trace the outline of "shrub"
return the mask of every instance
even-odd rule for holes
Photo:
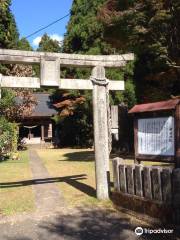
[[[17,124],[15,123],[11,123],[7,121],[4,117],[0,117],[0,158],[1,158],[6,155],[17,150]]]

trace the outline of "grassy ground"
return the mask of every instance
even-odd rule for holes
[[[82,149],[39,149],[38,152],[39,155],[42,159],[51,176],[57,178],[59,177],[63,179],[57,181],[57,183],[64,196],[67,203],[71,206],[79,205],[83,203],[95,204],[99,203],[98,202],[95,197],[95,174],[94,157],[94,153],[92,150]],[[142,162],[143,165],[163,165],[162,163],[154,162]],[[127,159],[123,161],[127,164],[132,164],[135,162],[131,159]],[[110,169],[112,168],[110,163]],[[111,178],[112,180],[112,173]]]
[[[26,211],[30,211],[34,209],[34,198],[31,186],[22,186],[24,185],[20,182],[22,181],[31,179],[31,174],[29,166],[28,152],[26,151],[22,151],[24,152],[20,152],[20,160],[9,160],[1,162],[0,163],[0,214],[9,215]]]
[[[44,150],[38,150],[38,154],[43,160],[47,169],[52,177],[62,177],[62,180],[57,183],[64,196],[66,201],[69,206],[76,206],[82,204],[101,204],[96,200],[95,195],[96,197],[95,188],[95,173],[94,158],[94,154],[92,150],[74,149],[48,149]],[[108,200],[107,202],[103,202],[103,204],[109,204]]]
[[[91,204],[89,205],[97,204],[110,206],[110,201],[104,202],[100,202],[96,200],[95,185],[95,177],[94,154],[93,150],[81,149],[37,149],[38,154],[42,159],[51,176],[57,178],[57,183],[64,196],[66,201],[70,206],[74,206],[84,204]],[[32,186],[25,186],[22,181],[31,179],[32,177],[29,166],[28,151],[20,152],[20,160],[11,160],[0,162],[0,214],[9,215],[17,213],[32,211],[35,209],[34,202],[34,197],[32,189]],[[150,165],[154,164],[163,165],[159,163],[144,162],[145,165]],[[132,164],[134,160],[124,160],[128,164]]]

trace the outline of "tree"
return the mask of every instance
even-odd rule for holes
[[[9,90],[4,89],[2,92],[2,98],[0,101],[0,115],[5,117],[8,121],[13,122],[19,122],[24,118],[30,115],[31,115],[32,112],[37,102],[31,91],[25,90],[16,91],[8,89]]]
[[[63,47],[63,51],[69,53],[75,53],[98,54],[109,54],[114,52],[113,48],[103,40],[103,25],[97,21],[97,14],[98,10],[106,0],[87,1],[89,0],[74,0],[72,6],[71,11],[71,15],[70,20],[67,27],[67,31],[65,35],[64,43]]]
[[[0,48],[2,48],[15,49],[17,46],[17,44],[19,36],[18,29],[17,29],[15,20],[13,15],[10,9],[11,4],[11,0],[1,0],[0,3]],[[0,64],[0,72],[3,74],[5,74],[7,70],[7,66]]]
[[[179,29],[180,23],[180,5],[179,1],[171,0],[173,1],[162,0],[158,1],[150,0],[151,1],[143,0],[128,1],[120,0],[109,0],[102,9],[99,14],[106,27],[105,36],[108,41],[114,46],[122,49],[126,51],[130,50],[136,53],[137,59],[136,59],[134,80],[136,81],[136,85],[138,100],[139,102],[154,101],[168,98],[172,95],[176,95],[180,93],[180,83],[179,79],[180,73],[180,60],[179,56],[180,50],[180,33]]]
[[[17,44],[19,36],[15,21],[14,17],[10,10],[11,0],[1,0],[0,3],[0,48],[11,48],[9,49],[16,48],[17,46]]]
[[[60,132],[60,140],[61,146],[79,146],[83,147],[92,146],[92,140],[93,136],[92,127],[92,115],[90,109],[92,109],[91,102],[86,98],[76,91],[63,91],[58,90],[52,95],[54,106],[58,111],[60,113],[53,118],[57,124],[57,128]]]
[[[33,90],[21,89],[3,89],[2,92],[2,98],[0,101],[0,111],[1,115],[5,116],[10,122],[19,122],[24,118],[30,115],[31,115],[32,112],[37,103],[36,99],[33,95]],[[21,77],[30,77],[34,75],[35,74],[32,66],[30,65],[16,64],[10,64],[6,70],[6,75]],[[17,41],[17,49],[29,51],[33,50],[29,43],[25,38],[23,38]]]
[[[17,47],[17,49],[21,50],[32,51],[33,50],[29,42],[26,38],[20,38],[22,39],[18,40]]]
[[[63,47],[63,52],[69,53],[90,54],[96,55],[101,54],[108,55],[106,54],[122,53],[122,51],[117,49],[113,47],[108,43],[104,39],[104,27],[102,23],[98,20],[98,13],[100,9],[107,0],[98,0],[94,1],[82,0],[74,0],[72,6],[71,11],[71,15],[70,20],[67,27],[67,31],[65,35]],[[82,105],[75,109],[73,116],[65,117],[61,125],[66,127],[62,127],[61,131],[61,135],[66,136],[68,135],[70,139],[78,139],[73,142],[79,145],[85,145],[89,146],[92,142],[93,134],[93,123],[92,100],[92,93],[88,91],[71,91],[71,93],[78,97],[80,95],[84,97],[85,101]],[[128,105],[131,106],[135,103],[135,99],[133,87],[132,76],[132,71],[129,69],[134,67],[130,64],[127,69],[116,69],[106,70],[106,76],[110,79],[123,80],[125,74],[127,81],[126,95],[122,92],[112,92],[110,98],[111,104],[118,104],[123,101]],[[89,78],[91,74],[91,70],[86,68],[82,69],[80,68],[72,69],[74,68],[69,68],[64,71],[64,77],[71,78]],[[69,135],[66,133],[64,129],[67,129],[67,125],[69,130]],[[72,130],[76,128],[76,131]]]
[[[2,89],[2,99],[0,99],[0,156],[4,152],[15,151],[17,148],[17,141],[18,137],[17,130],[18,130],[17,125],[15,122],[19,122],[22,118],[30,114],[33,108],[36,103],[36,99],[33,99],[32,92],[24,89],[19,90],[15,89],[16,90]],[[25,50],[32,50],[29,43],[26,39],[20,39],[19,41],[19,36],[14,17],[11,12],[10,8],[11,2],[10,0],[2,0],[0,3],[0,48],[20,49]],[[0,65],[0,73],[7,75],[22,76],[33,76],[33,67],[28,65],[14,64],[7,65],[9,66]],[[16,100],[17,96],[20,99],[18,104]]]
[[[51,39],[46,33],[42,36],[42,37],[38,47],[37,51],[52,52],[61,52],[61,47],[60,42],[59,42],[56,40]]]

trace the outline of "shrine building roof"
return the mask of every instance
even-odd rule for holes
[[[169,100],[156,102],[152,103],[142,104],[135,105],[134,107],[130,109],[128,113],[132,114],[137,113],[149,112],[158,111],[164,111],[171,110],[175,109],[178,104],[180,104],[180,98],[174,98],[176,99],[171,99]]]
[[[51,94],[45,93],[33,93],[33,95],[35,98],[37,102],[37,104],[32,112],[32,114],[25,118],[40,117],[51,117],[56,114],[57,114],[57,112],[54,107],[51,100],[50,95]],[[16,99],[17,103],[18,102],[22,100]]]
[[[32,113],[31,117],[33,116],[37,116],[40,117],[38,116],[46,117],[44,116],[50,117],[56,114],[57,112],[53,106],[50,96],[50,94],[46,93],[35,93],[33,94],[37,100],[37,104],[33,112]]]

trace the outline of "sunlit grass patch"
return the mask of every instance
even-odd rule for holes
[[[58,180],[57,183],[64,196],[66,201],[69,206],[75,206],[83,204],[90,205],[95,205],[103,203],[96,199],[95,174],[95,170],[94,153],[92,149],[46,149],[38,150],[39,155],[43,160],[45,165],[49,172],[52,177],[57,177],[62,178],[62,180]]]
[[[11,159],[6,161],[0,162],[0,214],[9,215],[28,211],[32,211],[34,208],[34,197],[32,189],[32,186],[28,186],[23,185],[22,181],[31,179],[31,173],[29,165],[28,151],[22,151],[24,152],[20,152],[20,159],[18,160],[11,160]]]

